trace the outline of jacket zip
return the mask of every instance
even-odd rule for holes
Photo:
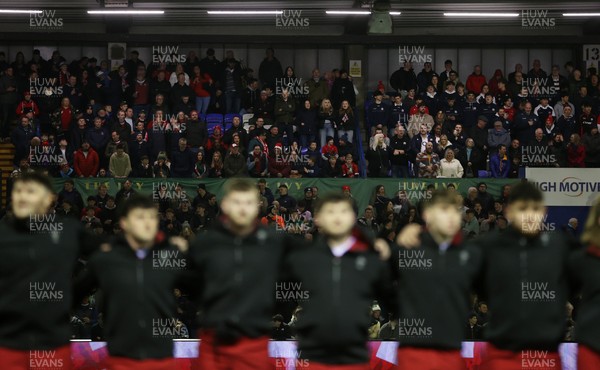
[[[138,299],[143,310],[145,298],[144,297],[144,273],[143,264],[144,260],[137,259],[136,268],[136,277],[138,288]],[[138,323],[139,327],[142,329],[146,329],[146,322],[142,315]],[[139,353],[141,359],[147,358],[145,351],[142,346]]]
[[[528,261],[527,244],[527,240],[523,237],[518,241],[521,247],[519,259],[520,259],[521,284],[524,282],[528,283]],[[519,310],[521,318],[525,316],[524,310]],[[523,287],[521,286],[521,297],[522,293]]]

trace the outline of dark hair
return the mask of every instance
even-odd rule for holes
[[[145,196],[136,194],[126,200],[119,206],[118,213],[119,219],[127,217],[132,210],[136,209],[151,209],[155,208],[155,204],[150,197]]]
[[[25,183],[29,182],[38,183],[51,192],[54,192],[51,179],[46,175],[40,171],[34,171],[30,172],[24,172],[18,177],[14,179],[14,183],[22,182]]]
[[[450,205],[458,207],[462,206],[461,198],[454,192],[449,191],[446,189],[441,189],[431,192],[431,198],[427,202],[423,202],[424,209],[426,209],[439,204]]]
[[[233,192],[255,192],[258,196],[258,191],[255,183],[250,180],[246,178],[233,178],[226,181],[223,187],[225,196]]]
[[[277,314],[272,317],[272,321],[277,322],[282,322],[283,324],[284,320],[284,319],[282,315],[281,314]]]
[[[315,214],[319,213],[324,206],[328,204],[337,203],[347,203],[354,211],[352,200],[343,194],[341,193],[331,193],[327,194],[319,199],[314,208],[314,212]]]
[[[535,186],[529,182],[521,182],[511,188],[508,198],[508,204],[512,204],[519,201],[524,201],[543,202],[543,195],[541,191]]]

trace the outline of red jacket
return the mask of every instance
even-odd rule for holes
[[[32,100],[27,101],[23,100],[17,105],[16,110],[16,114],[19,118],[20,117],[26,113],[26,110],[31,110],[35,118],[39,115],[39,108],[37,104]]]
[[[567,158],[569,167],[581,168],[585,167],[585,147],[581,144],[576,146],[572,145],[568,145],[567,150]]]
[[[475,92],[476,95],[481,93],[482,86],[486,84],[487,82],[485,77],[481,74],[479,75],[471,74],[467,79],[466,85],[467,91],[471,91]]]
[[[356,163],[352,163],[351,168],[345,163],[342,166],[342,176],[345,177],[352,178],[357,177],[359,176],[359,172],[358,167]]]
[[[194,91],[197,97],[210,97],[210,92],[209,92],[204,88],[204,84],[209,82],[212,78],[207,74],[201,74],[201,76],[199,77],[194,77],[190,82],[190,86]]]
[[[74,166],[77,176],[83,176],[85,177],[96,176],[99,168],[99,158],[97,153],[94,149],[90,147],[88,153],[87,158],[83,153],[82,149],[77,150],[74,156]]]

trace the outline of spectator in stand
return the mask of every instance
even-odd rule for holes
[[[575,106],[568,100],[570,100],[569,93],[564,91],[563,90],[560,94],[560,100],[554,105],[554,109],[555,117],[560,117],[564,114],[563,113],[565,107],[568,106],[571,108],[571,113],[575,112]]]
[[[268,159],[268,165],[270,177],[279,178],[286,178],[290,176],[291,167],[289,162],[288,157],[283,154],[283,147],[281,143],[276,143],[274,147],[273,155]]]
[[[488,130],[488,135],[487,142],[489,146],[490,150],[490,155],[495,154],[499,145],[504,145],[506,149],[511,143],[510,133],[503,127],[503,122],[499,120],[494,122],[494,128]]]
[[[433,77],[438,77],[437,73],[433,70],[431,62],[425,62],[422,70],[417,76],[417,82],[418,92],[421,93],[426,92],[428,85],[430,85]]]
[[[322,146],[326,144],[327,140],[325,139],[328,137],[333,137],[335,133],[335,115],[333,107],[329,99],[324,99],[321,103],[320,109],[318,114],[320,137],[321,141],[320,142]]]
[[[324,164],[321,170],[322,177],[329,178],[340,178],[343,176],[342,167],[337,159],[337,156],[331,155],[324,159]]]
[[[356,95],[355,91],[354,86],[346,70],[340,70],[340,77],[335,80],[332,87],[330,97],[331,95],[331,102],[335,110],[339,110],[342,101],[347,100],[353,109],[356,105]]]
[[[318,108],[322,100],[329,97],[329,90],[326,82],[321,76],[319,68],[315,68],[312,72],[312,78],[305,82],[304,85],[308,90],[308,100],[310,101],[312,108]]]
[[[289,88],[283,88],[280,95],[276,97],[275,110],[274,109],[275,122],[279,127],[279,131],[286,134],[288,145],[292,143],[294,136],[294,116],[296,109],[295,99],[290,96]]]
[[[219,90],[221,90],[224,96],[225,102],[225,113],[239,113],[241,107],[240,94],[242,91],[241,69],[238,62],[232,58],[226,60],[226,66],[221,70],[220,79],[220,85]]]
[[[577,123],[574,115],[573,114],[574,111],[572,107],[568,105],[565,105],[562,114],[558,119],[556,123],[558,130],[562,132],[564,137],[570,137],[572,133],[577,133]]]
[[[408,125],[407,130],[409,137],[413,138],[419,131],[420,125],[425,125],[428,132],[432,129],[434,124],[434,120],[432,116],[426,112],[426,106],[423,102],[418,105],[418,112],[410,117]]]
[[[193,76],[190,82],[190,86],[193,90],[195,94],[195,107],[196,111],[203,115],[206,114],[209,106],[211,97],[210,92],[212,90],[214,81],[210,75],[206,73],[203,73],[199,65],[195,65],[193,68]]]
[[[269,93],[265,90],[261,90],[260,97],[256,107],[255,118],[257,119],[262,118],[265,124],[273,125],[274,121],[274,105],[273,101],[269,97]]]
[[[584,134],[582,139],[582,143],[585,149],[585,167],[590,168],[600,168],[600,135],[599,130],[597,125],[592,127],[589,133]]]
[[[119,143],[116,147],[116,151],[110,156],[109,165],[109,170],[112,176],[116,178],[127,178],[132,170],[130,159],[128,154],[124,152],[124,147],[123,143]]]
[[[363,217],[358,218],[357,223],[362,226],[366,228],[371,229],[374,233],[378,233],[379,231],[379,225],[376,220],[374,216],[374,210],[373,206],[370,205],[365,208],[363,215]]]
[[[266,48],[266,55],[259,67],[259,78],[262,85],[275,86],[276,79],[281,77],[284,73],[280,62],[274,55],[274,48]]]
[[[368,123],[367,128],[367,132],[370,133],[374,127],[382,127],[387,126],[387,122],[389,121],[389,110],[388,105],[383,102],[383,94],[378,90],[376,90],[373,95],[374,100],[369,106],[366,119]]]
[[[191,178],[194,171],[194,167],[196,162],[196,157],[187,145],[187,140],[184,138],[180,138],[178,142],[178,148],[171,153],[171,176],[175,178]]]
[[[515,133],[513,137],[518,139],[522,143],[528,143],[534,136],[536,129],[541,127],[539,119],[533,112],[532,105],[530,102],[524,103],[524,110],[516,115],[515,120],[513,133]]]
[[[398,125],[395,131],[395,135],[390,139],[390,159],[392,171],[392,177],[401,178],[406,178],[410,177],[409,174],[408,162],[409,160],[410,142],[405,129],[402,125]]]
[[[372,144],[371,144],[367,154],[368,166],[369,177],[388,177],[389,165],[389,155],[387,146],[385,142],[385,136],[381,133],[377,133],[374,137]]]
[[[547,73],[543,70],[541,68],[541,63],[539,59],[535,59],[532,64],[532,68],[527,74],[527,78],[545,78],[547,77]]]
[[[9,134],[10,123],[14,120],[16,109],[20,96],[18,89],[18,80],[15,76],[13,67],[9,66],[4,70],[4,74],[0,78],[0,138],[7,138]]]
[[[359,171],[358,164],[354,163],[352,154],[347,154],[344,158],[344,162],[342,166],[342,177],[352,178],[359,177]]]
[[[224,177],[236,177],[247,176],[248,174],[246,166],[246,159],[240,152],[239,144],[232,144],[230,149],[224,160],[223,173]]]
[[[96,151],[90,146],[89,142],[84,141],[79,149],[75,152],[74,159],[74,166],[75,172],[78,177],[96,177],[99,167],[99,157]]]
[[[534,114],[538,116],[540,122],[546,122],[546,121],[550,116],[553,120],[555,117],[555,113],[553,108],[549,104],[549,98],[544,96],[540,98],[540,103],[534,110]]]
[[[443,83],[449,79],[451,74],[456,74],[457,76],[457,72],[452,68],[453,66],[453,62],[449,59],[444,62],[444,71],[440,73],[440,81]]]
[[[184,72],[180,72],[177,76],[176,82],[171,88],[170,94],[170,98],[171,106],[174,107],[178,105],[182,100],[183,96],[191,97],[195,96],[194,90],[189,86],[189,78]],[[174,73],[172,76],[176,74]]]
[[[477,147],[475,147],[475,141],[471,138],[467,138],[465,149],[459,152],[459,160],[464,170],[464,177],[469,178],[478,177],[478,171],[483,168],[486,159]]]
[[[437,177],[444,178],[463,178],[464,170],[460,162],[455,158],[455,154],[453,149],[446,149],[444,158],[439,162],[439,167]]]
[[[412,67],[412,63],[408,61],[405,61],[402,68],[397,70],[391,75],[390,80],[390,85],[396,92],[401,93],[404,97],[409,89],[417,89],[417,78],[414,71]]]
[[[212,158],[211,163],[209,167],[209,173],[208,177],[213,178],[222,178],[223,176],[223,169],[224,165],[222,156],[223,156],[221,152],[220,151],[216,151],[212,154]]]
[[[507,155],[507,146],[503,144],[498,144],[496,153],[490,156],[490,166],[491,176],[494,178],[507,178],[510,170],[510,161]]]
[[[338,156],[338,148],[335,146],[333,137],[330,136],[326,138],[326,143],[321,149],[321,155],[323,159],[323,160],[327,160],[328,158],[332,156],[336,158],[337,160]]]
[[[345,136],[349,142],[353,143],[354,137],[354,132],[356,125],[355,117],[354,116],[354,112],[347,100],[342,101],[342,102],[336,118],[336,123],[338,138]],[[383,122],[387,122],[387,120]]]
[[[296,207],[297,203],[294,197],[290,196],[288,193],[288,186],[285,184],[281,184],[278,189],[280,197],[277,200],[280,206],[280,212],[283,214],[288,214],[292,212]]]
[[[80,193],[75,188],[74,181],[71,179],[67,179],[63,185],[63,189],[58,193],[57,204],[58,207],[61,207],[64,202],[67,201],[76,208],[75,213],[78,214],[82,210],[84,206],[82,197]]]
[[[549,116],[545,119],[544,124],[544,126],[542,130],[544,135],[547,140],[553,140],[556,135],[558,134],[562,134],[561,130],[559,128],[555,123],[555,119],[551,116]]]
[[[23,100],[17,104],[15,112],[17,117],[20,117],[24,115],[29,112],[32,112],[35,119],[40,115],[40,110],[38,105],[32,98],[30,91],[26,90],[23,94]]]
[[[427,142],[425,146],[425,151],[417,154],[415,163],[418,167],[418,177],[423,178],[435,178],[438,173],[440,162],[439,156],[433,151],[433,143]]]
[[[466,88],[468,91],[472,91],[478,94],[482,92],[482,86],[486,84],[486,78],[481,72],[481,65],[475,65],[472,74],[468,76],[466,83]]]
[[[242,91],[241,96],[241,110],[240,114],[254,114],[257,106],[260,94],[260,91],[258,87],[258,80],[253,78],[248,80],[247,87]]]
[[[263,151],[260,145],[254,145],[253,150],[249,155],[247,161],[247,168],[249,173],[251,177],[266,177],[268,174],[268,160],[267,156]]]
[[[507,82],[504,78],[503,71],[500,69],[496,69],[493,76],[492,76],[488,82],[489,89],[492,94],[496,95],[496,96],[501,93],[505,93],[505,91],[503,91],[498,87],[499,83],[502,83],[506,88],[506,82]],[[503,102],[497,101],[498,104],[501,104]]]
[[[581,105],[582,109],[582,112],[579,116],[577,122],[577,128],[575,132],[579,134],[582,138],[586,134],[590,132],[592,127],[597,127],[597,119],[596,115],[592,113],[592,103],[585,102]]]
[[[21,159],[28,158],[30,154],[31,148],[30,144],[32,139],[35,137],[35,133],[28,117],[24,116],[20,118],[20,123],[12,132],[10,136],[11,142],[15,147],[15,153],[13,157],[13,162],[16,167]]]
[[[154,178],[155,176],[154,174],[153,167],[150,163],[150,159],[147,155],[143,155],[142,157],[141,155],[139,162],[136,166],[133,171],[133,173],[135,177],[144,178]]]
[[[303,106],[296,112],[295,124],[298,129],[300,140],[300,144],[303,148],[307,148],[310,142],[314,141],[316,139],[317,129],[317,110],[312,108],[310,99],[306,99]]]
[[[480,226],[479,222],[475,216],[475,211],[474,213],[473,209],[468,208],[465,212],[465,219],[463,227],[463,230],[467,237],[468,236],[474,236],[479,234],[480,230]]]

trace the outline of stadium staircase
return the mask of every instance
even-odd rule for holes
[[[13,160],[15,149],[12,143],[0,143],[0,167],[1,181],[2,207],[6,206],[6,200],[7,180],[13,170]]]

